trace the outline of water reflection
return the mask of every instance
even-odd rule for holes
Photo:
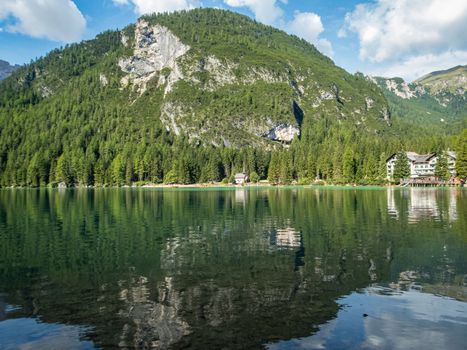
[[[400,322],[416,335],[419,328],[430,327],[431,318],[414,299],[434,302],[439,299],[422,299],[437,294],[451,297],[444,300],[462,313],[457,319],[449,313],[441,321],[464,325],[467,276],[466,193],[460,190],[427,192],[406,190],[344,191],[314,190],[160,191],[127,190],[65,191],[0,191],[0,294],[0,348],[28,344],[27,338],[15,338],[8,325],[15,321],[27,331],[30,320],[37,323],[43,334],[54,334],[56,325],[63,326],[72,347],[76,343],[103,348],[222,348],[237,349],[267,347],[293,348],[346,346],[342,336],[355,340],[358,347],[398,346],[389,331],[377,333],[370,324],[374,317],[387,317],[389,324]],[[441,327],[437,332],[449,337],[460,337],[456,327]],[[379,322],[378,327],[388,328],[388,324]],[[416,313],[405,319],[404,312]],[[16,309],[8,309],[6,305],[18,305]],[[30,337],[37,331],[31,326]],[[356,330],[360,336],[351,338]],[[355,310],[353,317],[345,316]]]
[[[316,334],[310,337],[267,344],[268,349],[274,350],[281,349],[416,349],[465,349],[467,318],[467,309],[465,303],[451,299],[421,292],[417,290],[402,291],[395,291],[387,287],[375,286],[353,293],[340,299],[341,309],[335,319],[322,326]]]
[[[278,229],[272,232],[271,243],[279,248],[288,249],[294,249],[302,246],[302,238],[299,232],[294,229],[290,227]]]
[[[162,349],[168,348],[172,344],[180,341],[182,337],[187,335],[191,332],[188,323],[181,318],[178,314],[179,305],[182,303],[180,292],[175,289],[173,283],[173,277],[166,277],[163,282],[157,285],[157,300],[151,300],[151,288],[146,277],[141,276],[135,277],[128,281],[120,281],[121,288],[119,300],[123,301],[122,309],[119,312],[119,316],[131,322],[125,323],[121,331],[120,338],[119,347],[146,347]]]
[[[387,189],[387,208],[388,214],[396,219],[399,219],[399,210],[396,205],[396,194],[400,192],[399,191],[392,187]]]
[[[70,326],[59,324],[45,324],[36,319],[28,318],[13,318],[0,323],[0,344],[2,350],[31,349],[37,350],[66,349],[72,350],[77,349],[85,350],[90,349],[95,349],[94,343],[88,341],[82,340],[82,335],[89,331],[87,327]]]
[[[387,188],[387,211],[390,216],[396,219],[400,219],[400,212],[407,213],[407,222],[412,224],[426,219],[440,220],[441,216],[448,219],[451,223],[458,219],[457,204],[460,198],[461,190],[454,188],[443,189],[429,188],[411,188],[403,189]]]
[[[424,218],[434,218],[439,219],[440,213],[437,203],[436,194],[438,192],[433,189],[426,189],[410,188],[408,211],[408,219],[409,223],[415,223],[419,221]]]

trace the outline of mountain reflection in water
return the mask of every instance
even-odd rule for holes
[[[467,191],[459,189],[322,190],[304,189],[267,189],[194,191],[113,189],[93,190],[0,190],[0,348],[15,349],[20,347],[69,348],[153,348],[234,349],[257,348],[285,349],[298,348],[416,348],[425,347],[463,349],[467,341],[464,330],[467,324]],[[13,330],[20,328],[22,337]]]

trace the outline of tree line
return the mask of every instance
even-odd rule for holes
[[[386,158],[401,150],[412,150],[419,153],[438,152],[450,148],[458,150],[458,174],[466,177],[466,132],[450,137],[440,134],[425,134],[415,127],[397,124],[390,128],[369,127],[370,123],[357,125],[355,118],[340,118],[333,109],[306,113],[300,124],[301,133],[291,144],[283,145],[257,137],[256,144],[241,148],[217,147],[170,133],[161,122],[160,115],[163,90],[150,84],[147,91],[139,97],[121,86],[122,73],[116,62],[132,50],[121,44],[121,32],[104,32],[94,40],[68,46],[17,70],[0,85],[0,186],[44,186],[64,182],[68,185],[83,186],[123,185],[153,183],[167,183],[230,182],[235,172],[245,172],[255,181],[268,179],[271,184],[311,183],[317,179],[332,183],[380,184],[386,181]],[[228,59],[242,56],[242,49],[249,58],[244,64],[271,62],[270,71],[284,71],[283,67],[271,63],[293,58],[300,64],[324,67],[319,79],[338,80],[356,94],[359,86],[371,93],[367,82],[347,74],[330,64],[329,59],[317,54],[312,46],[295,37],[292,39],[276,30],[231,13],[198,10],[188,13],[160,16],[154,19],[172,28],[185,41],[198,47],[204,55],[216,46]],[[215,97],[205,101],[206,91],[195,96],[185,92],[185,98],[193,105],[210,106],[198,114],[200,126],[205,115],[213,116],[220,121],[213,133],[231,132],[234,117],[241,114],[248,117],[281,116],[285,113],[292,119],[290,92],[283,86],[262,83],[248,89],[236,88],[238,97],[227,88],[220,104]],[[224,38],[230,38],[230,50],[223,50]],[[255,50],[245,49],[244,45],[258,46]],[[106,82],[105,89],[101,80],[103,74]]]

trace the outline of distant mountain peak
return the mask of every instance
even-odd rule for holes
[[[422,123],[426,126],[433,127],[449,128],[453,129],[465,125],[465,107],[467,100],[467,66],[460,65],[449,69],[432,72],[427,74],[411,83],[408,83],[401,78],[388,78],[372,76],[368,76],[367,79],[377,84],[383,91],[388,101],[391,108],[392,116],[400,117],[406,122],[418,124]]]
[[[467,89],[467,65],[459,65],[449,69],[432,72],[414,81],[415,83],[430,87],[431,90],[436,92],[444,90],[447,90],[453,93],[463,94]]]
[[[6,78],[10,75],[17,69],[21,66],[17,65],[12,65],[8,62],[0,59],[0,80],[2,80]]]

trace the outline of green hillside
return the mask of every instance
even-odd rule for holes
[[[108,31],[91,40],[67,46],[17,70],[0,84],[0,180],[2,186],[39,186],[63,181],[70,185],[117,185],[148,182],[185,183],[215,181],[230,177],[237,171],[254,172],[274,183],[307,182],[316,177],[334,181],[381,182],[386,155],[403,147],[424,151],[446,146],[446,138],[401,137],[402,129],[392,126],[386,99],[378,86],[361,75],[352,75],[340,68],[305,41],[232,12],[212,9],[199,9],[190,11],[142,17],[136,24],[119,31]]]
[[[458,133],[459,129],[467,127],[467,66],[458,66],[447,70],[430,73],[412,83],[408,83],[400,78],[390,78],[372,77],[371,80],[381,87],[388,101],[394,123],[402,125],[406,128],[414,127],[420,128],[425,132],[431,134],[449,134]]]
[[[426,86],[430,87],[431,91],[434,92],[442,90],[447,90],[453,93],[460,90],[465,90],[467,87],[467,65],[461,66],[460,65],[449,69],[432,72],[416,80],[415,83]]]

